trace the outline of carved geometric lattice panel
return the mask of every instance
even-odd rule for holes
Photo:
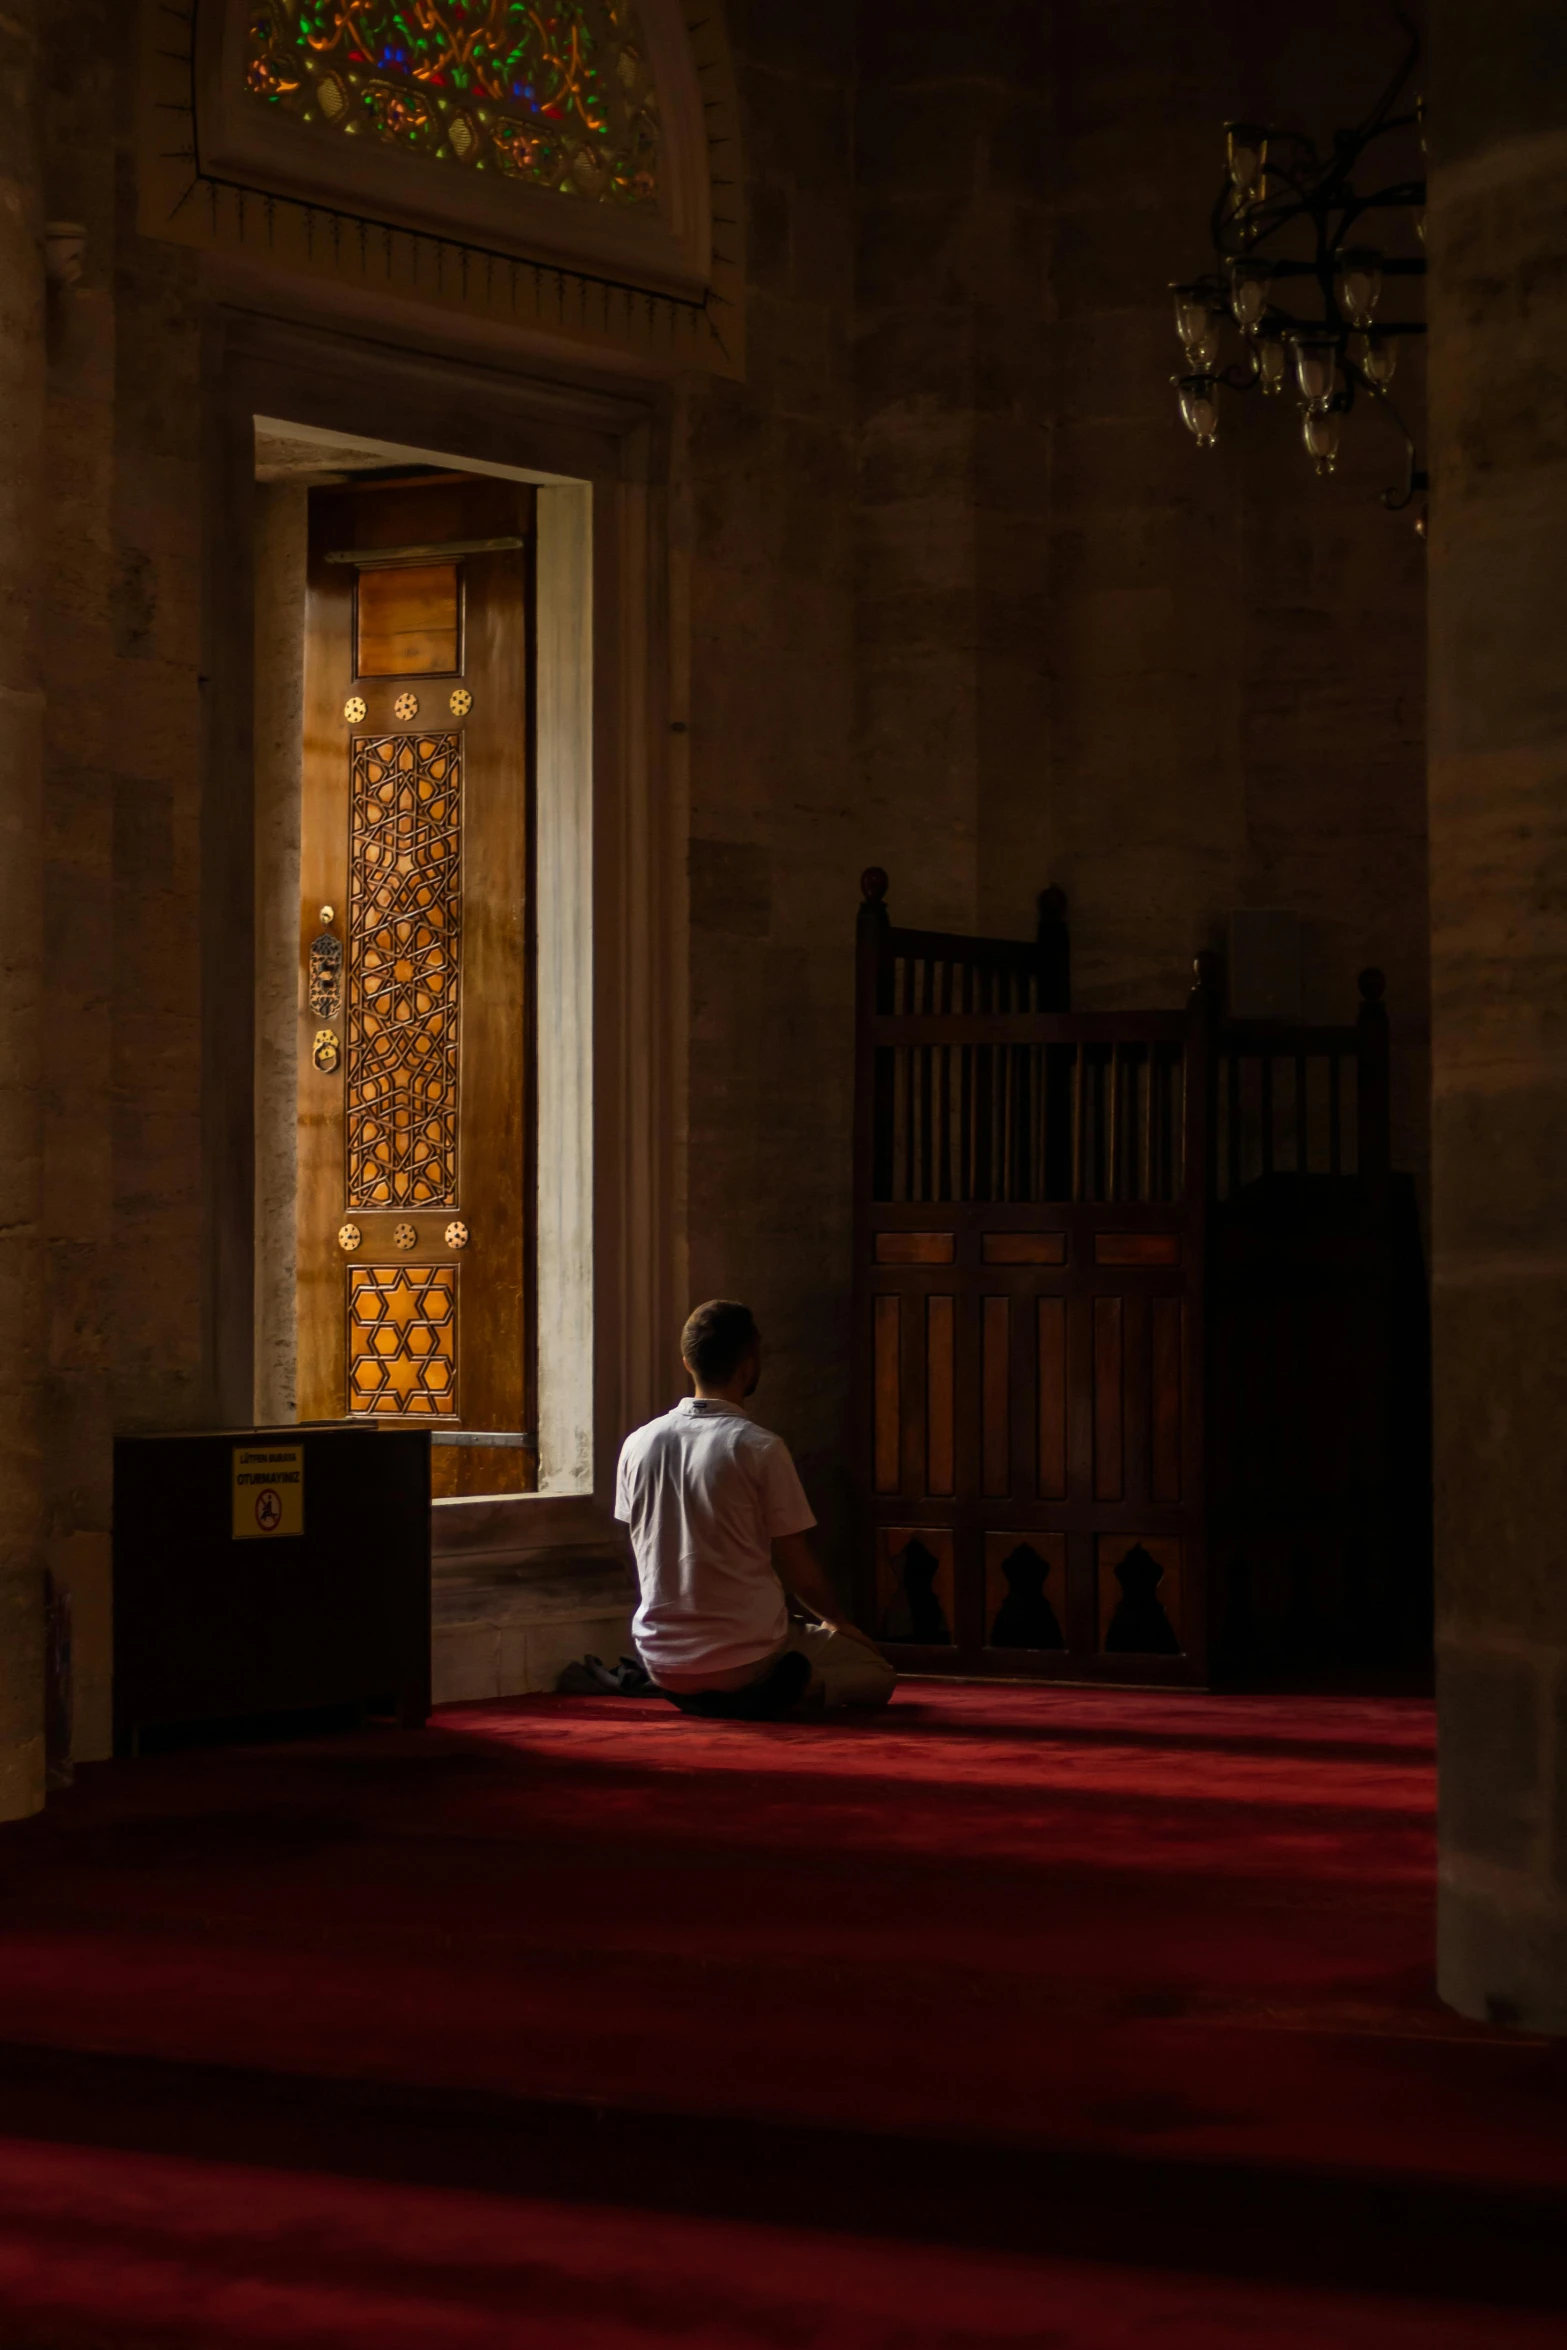
[[[348,1381],[350,1413],[356,1415],[447,1416],[456,1414],[456,1341],[457,1267],[449,1265],[353,1266],[348,1269]]]
[[[350,813],[346,1109],[347,1203],[352,1208],[456,1205],[457,1178],[461,875],[461,736],[410,734],[353,738]]]

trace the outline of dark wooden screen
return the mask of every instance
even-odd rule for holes
[[[859,930],[856,1249],[858,1442],[865,1522],[861,1619],[909,1667],[970,1673],[1190,1681],[1205,1677],[1202,1414],[1205,1084],[1211,1007],[1200,987],[1188,1013],[1071,1014],[1062,901],[1047,892],[1035,945],[894,929],[884,906],[885,875],[867,874]]]
[[[858,945],[855,1388],[862,1519],[860,1620],[912,1669],[1119,1680],[1300,1679],[1411,1665],[1429,1648],[1429,1406],[1425,1291],[1411,1185],[1390,1170],[1389,1056],[1381,974],[1362,973],[1359,1019],[1339,1027],[1224,1020],[1222,965],[1203,955],[1187,1012],[1071,1013],[1064,900],[1046,892],[1033,945],[893,928],[875,869],[865,876]]]
[[[1225,1024],[1216,1037],[1209,1218],[1209,1544],[1215,1579],[1214,1666],[1228,1680],[1380,1672],[1417,1659],[1428,1642],[1430,1533],[1425,1289],[1411,1184],[1391,1172],[1388,1033],[1381,973],[1366,971],[1354,1025]]]

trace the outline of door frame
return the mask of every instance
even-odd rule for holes
[[[254,419],[259,415],[471,462],[556,476],[541,496],[539,672],[553,663],[560,725],[551,747],[540,741],[538,879],[564,917],[540,943],[541,984],[553,968],[559,1000],[580,1006],[586,981],[592,1016],[556,1059],[553,1092],[540,1071],[541,1140],[574,1170],[554,1242],[558,1293],[592,1280],[592,1363],[561,1363],[553,1387],[561,1423],[583,1432],[557,1491],[438,1505],[438,1546],[496,1566],[542,1548],[604,1539],[620,1434],[668,1403],[672,1333],[684,1308],[684,1247],[685,775],[672,753],[668,493],[671,391],[660,384],[567,381],[410,344],[401,317],[346,333],[228,305],[208,312],[204,344],[206,518],[201,967],[203,1086],[203,1351],[200,1416],[207,1425],[248,1426],[254,1413],[256,864],[254,804]],[[582,622],[591,628],[591,669],[581,657]],[[541,1283],[551,1253],[541,1228]]]

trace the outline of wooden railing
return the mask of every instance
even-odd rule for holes
[[[893,1203],[1003,1202],[1009,1203],[1169,1201],[1183,1195],[1187,1022],[1181,1015],[930,1017],[891,1014],[873,1022],[870,1041],[876,1056],[874,1196]]]
[[[1388,1034],[1382,972],[1370,968],[1359,975],[1360,1011],[1355,1024],[1335,1026],[1256,1022],[1226,1022],[1216,1035],[1210,1152],[1212,1195],[1220,1203],[1238,1199],[1249,1187],[1293,1176],[1303,1196],[1313,1179],[1356,1180],[1369,1194],[1384,1189],[1390,1173],[1390,1116]]]
[[[871,1061],[867,1167],[873,1198],[890,1204],[1159,1202],[1180,1199],[1191,1176],[1188,1142],[1201,1143],[1203,1187],[1219,1203],[1284,1175],[1385,1184],[1390,1166],[1388,1047],[1381,972],[1360,974],[1361,1012],[1353,1025],[1229,1021],[1223,1017],[1223,970],[1217,956],[1198,956],[1188,1012],[1072,1013],[1064,894],[1045,891],[1035,944],[893,928],[885,908],[886,874],[874,867],[864,876],[860,928],[860,1016]],[[1200,1039],[1208,1067],[1206,1132],[1187,1136],[1190,1054]]]

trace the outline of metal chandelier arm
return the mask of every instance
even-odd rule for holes
[[[1375,402],[1387,415],[1402,439],[1405,451],[1405,476],[1401,489],[1385,489],[1381,494],[1381,503],[1388,512],[1401,512],[1408,508],[1416,497],[1429,489],[1428,474],[1420,467],[1417,443],[1402,414],[1384,388],[1367,383],[1366,389]]]
[[[1395,0],[1391,15],[1405,34],[1408,45],[1402,61],[1357,136],[1362,147],[1382,129],[1392,127],[1385,119],[1415,72],[1421,53],[1421,35],[1415,22]]]

